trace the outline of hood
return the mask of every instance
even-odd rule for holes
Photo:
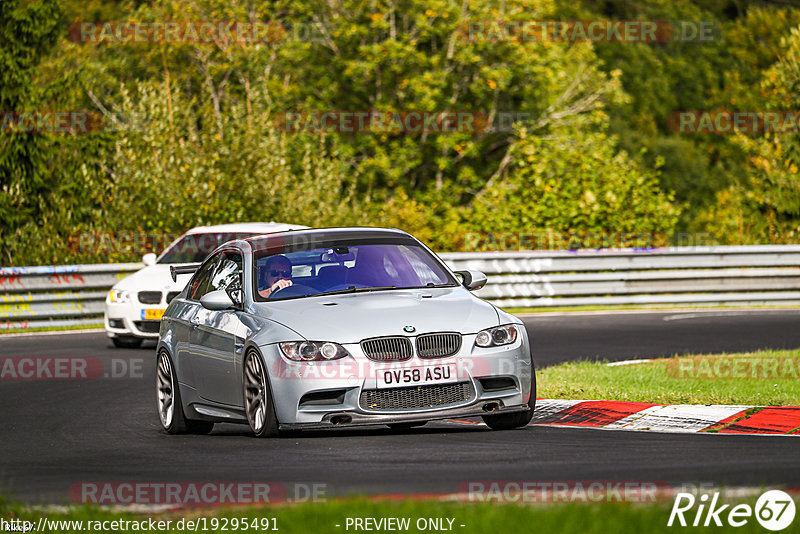
[[[170,264],[156,264],[146,267],[126,277],[115,284],[113,288],[131,291],[154,291],[158,290],[163,291],[178,291],[182,290],[191,278],[190,274],[179,275],[177,278],[177,283],[173,282],[170,273]]]
[[[473,333],[499,324],[498,313],[492,305],[474,296],[462,288],[439,288],[433,289],[398,290],[324,296],[254,304],[257,313],[261,316],[289,327],[306,339],[316,341],[333,341],[341,343],[355,343],[366,338],[396,335],[416,335],[430,332],[453,331],[464,333]],[[404,326],[414,326],[414,334],[404,333]]]

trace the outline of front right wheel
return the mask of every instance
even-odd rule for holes
[[[244,372],[243,382],[244,406],[247,419],[251,429],[256,437],[274,437],[278,435],[278,423],[264,365],[260,355],[254,350],[249,350],[246,355],[243,366]]]

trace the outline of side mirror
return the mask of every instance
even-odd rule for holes
[[[143,254],[142,260],[146,267],[147,266],[155,265],[157,257],[155,253],[148,253],[144,255]]]
[[[233,307],[234,303],[231,298],[225,290],[216,290],[205,294],[200,300],[201,305],[205,308],[214,311],[220,311],[229,309]]]
[[[479,290],[484,287],[487,282],[487,276],[482,272],[475,270],[466,270],[462,271],[455,271],[456,274],[462,277],[462,285],[471,291]]]
[[[243,300],[242,295],[242,291],[239,287],[234,289],[228,289],[227,292],[228,296],[237,308],[241,308]]]

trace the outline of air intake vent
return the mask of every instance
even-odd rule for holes
[[[484,391],[487,392],[498,391],[510,389],[515,389],[517,386],[515,380],[510,377],[488,377],[486,378],[480,378],[479,380]]]
[[[150,320],[145,320],[143,321],[134,321],[135,327],[142,332],[147,333],[159,333],[160,329],[160,321]]]
[[[383,337],[365,340],[361,342],[361,348],[369,359],[376,361],[401,361],[410,359],[413,352],[412,345],[409,339],[405,337]]]
[[[450,356],[456,354],[460,348],[462,339],[461,334],[455,333],[435,333],[433,334],[426,334],[418,336],[416,343],[418,356],[422,358],[438,358]]]
[[[159,304],[161,301],[162,293],[158,291],[143,291],[138,293],[138,299],[140,303],[147,304]]]
[[[474,391],[470,382],[459,382],[461,383],[373,390],[365,390],[361,393],[359,402],[361,407],[366,410],[404,410],[439,407],[460,404],[470,401],[474,395]]]

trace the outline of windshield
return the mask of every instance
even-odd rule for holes
[[[256,301],[281,300],[325,294],[410,288],[456,286],[456,282],[432,255],[420,245],[410,242],[399,244],[375,244],[341,245],[268,255],[255,259]]]
[[[186,235],[173,242],[162,254],[156,262],[161,264],[182,263],[197,263],[201,262],[212,252],[223,243],[231,240],[247,238],[259,234],[245,233],[219,232],[221,233],[202,233]]]

